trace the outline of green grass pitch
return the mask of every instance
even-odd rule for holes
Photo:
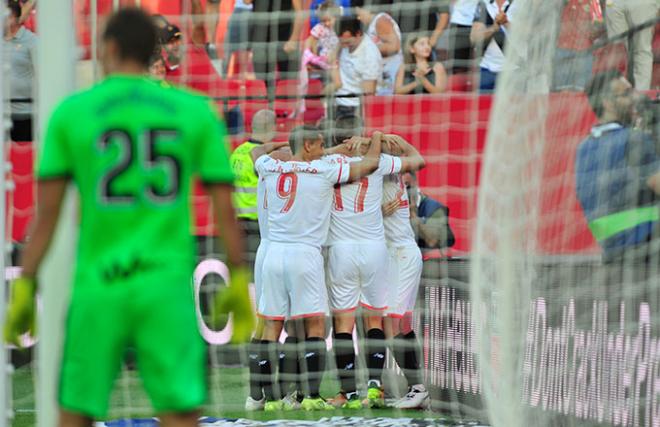
[[[356,416],[374,418],[378,417],[399,418],[446,418],[429,411],[404,411],[392,409],[375,410],[306,412],[300,411],[276,413],[247,412],[242,409],[247,395],[248,379],[247,369],[236,367],[215,368],[210,375],[210,403],[204,410],[204,415],[229,418],[243,418],[259,420],[288,419],[317,420],[324,417],[335,416]],[[148,399],[142,390],[135,372],[125,371],[118,381],[112,399],[112,409],[111,418],[137,418],[151,416]],[[15,371],[13,378],[13,405],[15,416],[12,427],[32,427],[36,425],[36,419],[32,370],[28,367],[23,367]],[[337,381],[327,377],[322,384],[322,394],[327,397],[333,396],[338,390]]]

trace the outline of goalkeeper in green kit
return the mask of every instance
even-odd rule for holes
[[[195,258],[194,238],[191,234],[190,203],[193,176],[198,176],[207,188],[226,247],[232,275],[230,286],[216,297],[214,313],[233,311],[234,343],[249,341],[254,323],[247,287],[249,276],[241,261],[242,241],[231,204],[233,176],[229,165],[225,129],[207,98],[182,90],[164,87],[146,77],[149,60],[155,49],[157,34],[150,18],[139,9],[123,9],[109,18],[102,39],[101,59],[107,78],[90,89],[67,98],[54,110],[46,133],[37,170],[37,217],[31,238],[22,257],[23,277],[13,282],[5,326],[5,340],[18,344],[20,334],[34,330],[36,274],[53,235],[66,187],[73,180],[80,194],[80,233],[72,294],[68,312],[59,386],[60,426],[91,426],[94,419],[106,417],[113,383],[120,371],[126,347],[135,348],[139,373],[162,426],[197,426],[198,411],[206,399],[206,348],[199,334],[191,282]]]

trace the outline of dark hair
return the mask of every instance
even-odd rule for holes
[[[145,66],[148,66],[157,44],[157,32],[152,20],[143,10],[136,8],[124,8],[112,15],[107,22],[103,37],[103,41],[114,40],[119,48],[119,55],[122,60],[133,60]]]
[[[291,150],[294,155],[301,151],[303,147],[305,141],[315,140],[322,139],[322,131],[316,126],[308,125],[304,125],[295,127],[291,132],[289,136],[289,143]]]
[[[410,52],[414,45],[419,40],[424,37],[429,38],[428,34],[422,33],[410,33],[406,38],[403,49],[404,64],[416,64],[416,58],[414,54]],[[430,61],[432,54],[426,59]]]
[[[333,146],[340,145],[345,139],[349,139],[353,136],[362,136],[363,125],[362,120],[357,116],[353,115],[351,116],[342,116],[336,119],[333,135]]]
[[[20,17],[22,13],[22,9],[20,4],[18,0],[8,0],[7,3],[7,7],[15,18],[20,18]]]
[[[340,20],[338,28],[338,35],[341,36],[344,32],[348,31],[351,35],[355,36],[359,34],[363,34],[362,24],[361,23],[356,16],[352,15],[347,16],[343,16]]]
[[[592,109],[598,118],[604,113],[603,100],[611,95],[611,82],[620,79],[623,75],[619,70],[613,69],[611,70],[603,71],[593,76],[586,86],[585,91]]]

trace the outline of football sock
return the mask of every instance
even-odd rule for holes
[[[280,347],[279,358],[279,373],[280,389],[283,396],[297,388],[298,375],[299,371],[298,366],[298,340],[296,337],[288,336],[285,341]]]
[[[307,390],[305,390],[306,395],[315,398],[319,397],[320,384],[325,368],[326,353],[327,351],[324,339],[317,337],[308,337],[305,342],[305,355],[304,355],[307,372]]]
[[[380,382],[385,361],[386,348],[385,341],[385,336],[383,330],[374,328],[367,332],[366,348],[367,364],[370,381],[377,381],[380,386]]]
[[[350,333],[336,333],[334,336],[335,359],[342,392],[346,394],[351,393],[356,391],[355,362],[356,356],[352,336]]]
[[[412,331],[407,334],[400,334],[395,337],[393,353],[397,363],[402,370],[408,382],[409,386],[422,383],[420,368],[417,352],[418,343],[414,331]]]
[[[262,380],[262,385],[265,397],[269,401],[281,399],[281,396],[279,386],[275,381],[275,372],[274,368],[277,364],[278,355],[276,351],[277,346],[277,342],[262,341],[259,361],[260,373]]]
[[[252,339],[248,346],[248,359],[249,377],[250,397],[255,400],[261,400],[263,397],[261,374],[261,368],[259,364],[260,360],[260,349],[262,341],[257,339]]]

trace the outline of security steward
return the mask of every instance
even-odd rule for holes
[[[252,122],[252,132],[249,139],[237,147],[230,156],[230,163],[236,178],[233,199],[234,207],[240,223],[244,230],[247,240],[246,249],[248,253],[248,260],[253,263],[260,240],[258,223],[257,200],[257,191],[258,177],[254,169],[254,164],[251,157],[251,150],[258,146],[272,141],[276,135],[276,116],[273,111],[265,109],[257,112],[254,116]]]

